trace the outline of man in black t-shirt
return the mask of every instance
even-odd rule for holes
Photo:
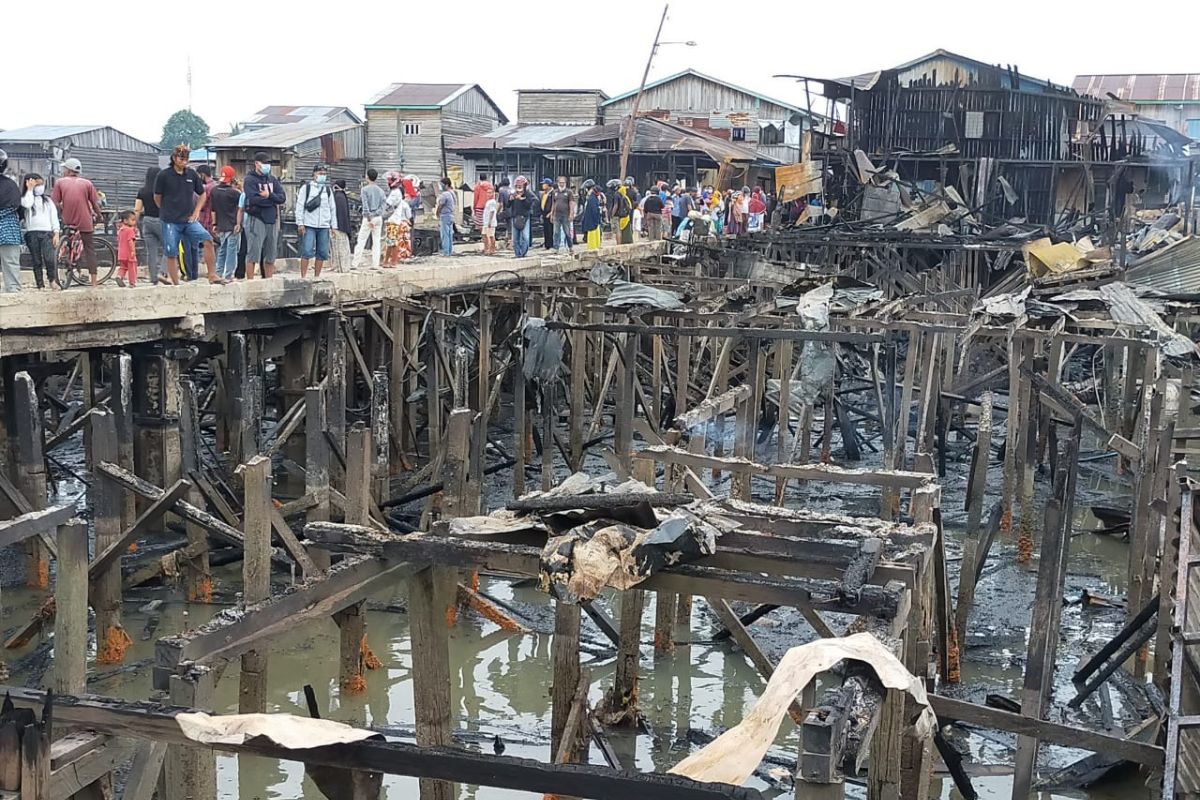
[[[664,219],[663,215],[664,205],[659,193],[650,191],[645,196],[642,207],[643,216],[649,240],[653,241],[662,240]]]
[[[196,248],[203,245],[205,261],[211,284],[224,282],[215,274],[215,259],[211,234],[197,221],[207,199],[204,183],[196,171],[187,166],[190,155],[189,147],[181,144],[175,147],[172,153],[170,166],[159,173],[155,181],[154,194],[162,222],[164,251],[172,284],[179,285],[179,247],[181,242],[185,248]]]

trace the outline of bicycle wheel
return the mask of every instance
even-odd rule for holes
[[[65,235],[61,239],[57,254],[57,265],[62,277],[61,282],[63,289],[69,289],[73,285],[85,285],[89,282],[86,276],[81,278],[78,268],[78,258],[73,258],[71,251],[71,239]]]
[[[95,245],[98,283],[102,284],[108,282],[113,276],[118,265],[116,249],[109,241],[101,239],[95,239]]]

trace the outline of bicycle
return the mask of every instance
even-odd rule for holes
[[[78,229],[73,226],[64,226],[57,254],[58,264],[63,274],[62,286],[65,290],[74,284],[90,286],[90,276],[83,262],[83,239]],[[94,236],[93,240],[95,249],[98,283],[104,283],[110,280],[116,271],[117,263],[116,250],[110,242]]]

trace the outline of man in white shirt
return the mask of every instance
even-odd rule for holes
[[[327,169],[322,163],[313,167],[312,179],[297,190],[295,212],[297,231],[300,237],[300,278],[306,278],[309,262],[315,257],[314,277],[319,277],[325,262],[330,258],[331,230],[337,226],[337,215],[332,188],[327,183]]]

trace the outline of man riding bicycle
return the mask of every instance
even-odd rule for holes
[[[94,234],[94,221],[101,217],[101,207],[99,195],[91,181],[81,177],[82,165],[78,158],[68,158],[63,164],[63,176],[54,184],[51,199],[59,209],[61,222],[66,228],[73,228],[78,232],[82,245],[81,261],[89,273],[92,287],[97,286],[97,264]]]

